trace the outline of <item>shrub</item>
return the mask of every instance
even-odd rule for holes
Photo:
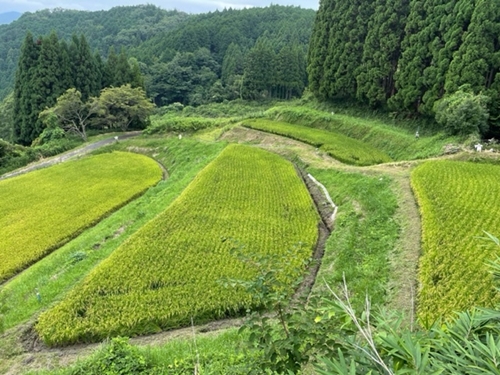
[[[434,109],[436,121],[451,135],[484,134],[488,129],[488,123],[489,113],[487,108],[490,98],[482,94],[474,94],[469,85],[463,85],[454,93],[446,96],[439,100],[434,105]]]

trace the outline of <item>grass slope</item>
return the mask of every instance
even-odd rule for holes
[[[282,255],[292,248],[296,248],[296,253],[283,273],[283,277],[297,277],[305,259],[309,258],[317,236],[317,216],[311,199],[303,183],[297,175],[293,166],[276,155],[246,146],[231,145],[208,167],[201,172],[195,180],[169,208],[118,249],[96,269],[59,304],[40,316],[36,329],[48,344],[64,344],[102,339],[107,336],[144,334],[188,324],[192,316],[198,322],[233,314],[251,303],[248,296],[238,289],[226,289],[219,281],[225,278],[252,278],[252,272],[231,253],[235,241],[244,245],[242,251],[250,255],[254,253]]]
[[[320,297],[329,294],[325,286],[325,282],[335,289],[342,283],[343,275],[345,275],[354,304],[360,308],[364,305],[365,296],[369,295],[374,304],[385,304],[387,295],[387,283],[390,277],[390,265],[388,261],[389,255],[394,247],[400,231],[398,223],[394,220],[397,206],[396,196],[391,188],[391,179],[386,176],[371,176],[359,173],[340,171],[329,169],[309,169],[310,173],[326,187],[338,209],[334,230],[327,242],[325,252],[313,291],[314,296]]]
[[[459,143],[462,139],[455,137],[449,137],[441,133],[431,135],[421,134],[419,139],[414,138],[416,129],[410,131],[397,126],[388,124],[381,121],[322,111],[302,106],[294,106],[285,105],[274,107],[265,112],[265,116],[271,119],[326,130],[359,140],[384,153],[396,161],[420,159],[441,155],[446,144]]]
[[[498,298],[493,283],[493,279],[485,263],[495,259],[496,250],[479,239],[486,231],[496,235],[499,231],[500,221],[497,202],[500,195],[500,166],[454,161],[429,161],[414,169],[411,177],[412,185],[419,204],[422,216],[422,254],[419,275],[421,286],[419,297],[419,316],[423,322],[431,323],[440,316],[449,317],[456,311],[460,311],[476,306],[491,306]]]
[[[352,138],[334,132],[281,122],[262,119],[244,120],[243,125],[250,128],[264,131],[284,136],[311,144],[319,148],[327,153],[332,157],[347,164],[352,164],[361,166],[377,164],[391,161],[391,158],[369,145]]]
[[[45,255],[73,238],[84,229],[95,224],[104,216],[143,192],[161,179],[161,170],[153,160],[144,156],[128,153],[114,153],[91,157],[41,170],[0,182],[0,254],[2,261],[0,265],[0,281],[8,278]]]

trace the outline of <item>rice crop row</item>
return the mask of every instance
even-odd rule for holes
[[[243,126],[284,136],[307,143],[319,148],[332,157],[344,163],[362,166],[377,164],[391,161],[390,157],[384,153],[367,144],[352,138],[347,137],[341,134],[325,130],[298,125],[264,119],[244,120]]]
[[[74,237],[84,229],[96,223],[104,216],[132,199],[160,180],[162,173],[158,165],[151,159],[142,155],[120,152],[115,152],[94,156],[36,171],[0,182],[0,281],[7,279]]]
[[[419,315],[423,322],[431,323],[439,317],[449,317],[454,311],[460,311],[476,306],[490,306],[497,298],[491,275],[485,262],[495,259],[495,250],[479,237],[485,237],[483,230],[497,235],[500,231],[500,218],[498,214],[498,200],[500,196],[500,166],[452,161],[430,161],[419,166],[412,172],[411,181],[422,214],[422,254],[419,275],[421,286],[419,297]]]
[[[281,257],[294,247],[296,253],[283,271],[283,277],[296,278],[302,270],[304,261],[310,257],[317,237],[317,214],[307,190],[291,164],[274,154],[246,146],[230,145],[208,166],[196,178],[173,204],[145,226],[120,247],[96,269],[60,303],[40,316],[36,329],[45,342],[51,345],[58,345],[99,340],[108,336],[145,334],[189,324],[192,317],[197,323],[236,314],[252,304],[250,297],[241,289],[224,287],[220,281],[226,278],[251,279],[255,272],[231,253],[237,243],[241,245],[240,251],[247,255],[258,254]]]

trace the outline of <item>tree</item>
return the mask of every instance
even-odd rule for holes
[[[34,115],[31,98],[33,87],[33,82],[32,78],[34,74],[40,51],[40,43],[34,41],[32,34],[28,32],[23,43],[16,73],[14,92],[14,141],[25,145],[29,145],[35,137],[33,137],[33,128],[39,114]]]
[[[92,117],[99,113],[100,108],[98,100],[95,98],[91,98],[86,104],[82,100],[82,94],[74,88],[71,88],[58,98],[56,105],[41,112],[39,116],[42,122],[49,127],[59,126],[67,132],[74,133],[82,137],[85,142],[87,140],[86,129],[89,124]]]
[[[463,85],[454,93],[441,99],[435,103],[434,108],[436,121],[443,126],[444,130],[453,135],[483,134],[488,130],[488,123],[489,113],[487,107],[490,98],[481,94],[474,94],[471,90],[470,85]]]
[[[241,75],[243,72],[244,57],[239,45],[235,43],[231,43],[226,50],[222,64],[221,81],[225,85],[229,82],[232,76],[237,75]]]
[[[404,33],[404,26],[409,10],[409,0],[377,0],[375,3],[375,10],[370,19],[367,36],[363,48],[363,52],[362,63],[356,78],[357,82],[357,98],[361,101],[367,101],[372,106],[384,105],[386,101],[395,91],[394,76],[401,53],[401,43]]]
[[[13,123],[14,113],[14,97],[12,92],[0,103],[0,138],[11,143],[13,139],[13,133],[14,127]]]
[[[79,38],[75,35],[73,35],[72,42],[70,46],[70,51],[71,67],[73,82],[72,87],[74,87],[81,93],[83,102],[84,101],[93,96],[97,96],[101,87],[100,86],[100,80],[98,68],[94,57],[91,51],[87,41],[83,34]]]
[[[257,99],[263,97],[270,97],[275,77],[275,63],[276,55],[269,40],[264,38],[260,38],[255,45],[249,52],[246,57],[245,62],[243,88],[243,97],[250,99]]]
[[[150,102],[142,88],[132,88],[130,84],[124,86],[107,88],[103,89],[97,103],[98,105],[100,118],[99,123],[110,128],[121,128],[124,132],[132,122],[140,126],[145,124],[155,105]]]

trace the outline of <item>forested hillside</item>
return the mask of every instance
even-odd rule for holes
[[[332,0],[322,0],[317,16],[308,57],[310,90],[319,98],[348,100],[383,108],[407,116],[421,115],[431,116],[440,111],[439,99],[459,92],[458,98],[472,98],[483,103],[488,102],[490,134],[497,135],[499,131],[499,124],[500,52],[500,6],[498,2],[485,0],[361,0],[341,2]],[[480,94],[484,97],[473,97]]]
[[[137,45],[157,34],[177,27],[190,15],[176,11],[167,11],[152,5],[141,5],[132,7],[116,7],[106,11],[97,11],[93,12],[58,9],[37,11],[33,13],[28,12],[23,14],[19,19],[7,25],[0,25],[0,99],[4,98],[13,88],[14,76],[22,44],[28,30],[36,37],[48,34],[54,30],[60,39],[71,40],[73,34],[79,35],[83,34],[89,42],[92,52],[96,49],[103,55],[107,54],[110,47],[114,46],[117,51],[122,47],[129,47]]]
[[[194,16],[174,31],[157,35],[129,52],[145,65],[143,71],[146,76],[146,88],[158,106],[176,102],[184,104],[197,105],[213,101],[229,100],[238,98],[255,99],[267,97],[289,98],[293,96],[300,96],[306,84],[306,54],[315,14],[314,10],[307,10],[296,7],[271,6],[266,8],[256,8],[240,10],[228,10]]]
[[[179,103],[183,105],[197,105],[241,98],[245,99],[284,98],[300,97],[307,84],[306,57],[315,11],[292,7],[277,6],[239,10],[227,10],[191,16],[175,11],[168,12],[152,5],[142,6],[113,8],[109,11],[89,12],[57,9],[25,14],[18,21],[0,28],[0,98],[4,100],[0,104],[0,138],[29,146],[42,132],[45,126],[38,114],[45,108],[54,106],[58,97],[71,88],[78,90],[84,104],[89,98],[96,97],[103,88],[130,83],[134,87],[144,87],[149,98],[158,106]]]

